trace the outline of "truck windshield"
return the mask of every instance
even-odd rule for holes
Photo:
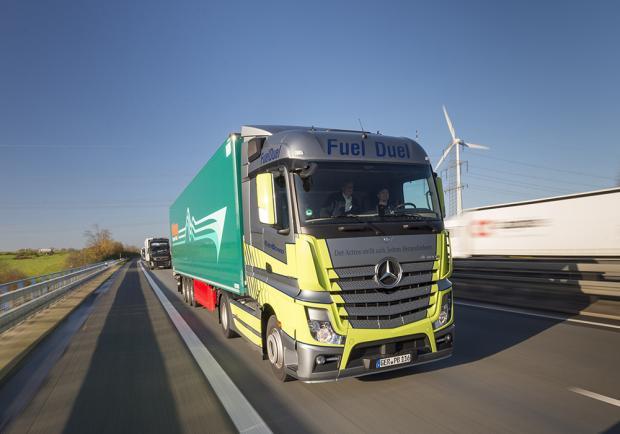
[[[348,219],[370,221],[413,220],[438,220],[441,215],[435,184],[430,166],[421,164],[416,165],[378,164],[324,163],[320,162],[317,166],[312,175],[303,180],[299,174],[295,174],[295,185],[298,201],[301,224],[332,223],[341,223]]]
[[[152,243],[151,246],[151,250],[154,251],[166,251],[170,248],[169,247],[168,243]]]

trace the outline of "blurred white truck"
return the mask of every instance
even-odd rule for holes
[[[597,191],[489,206],[466,210],[462,215],[451,217],[445,220],[445,226],[449,230],[453,257],[488,256],[522,256],[620,257],[620,188],[616,187]]]

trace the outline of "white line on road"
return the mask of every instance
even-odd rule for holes
[[[240,433],[263,433],[267,434],[272,432],[260,416],[229,377],[163,293],[160,288],[140,263],[140,267],[156,295],[172,321],[182,338],[229,415],[234,424]]]
[[[530,311],[518,309],[506,308],[500,306],[466,302],[459,301],[455,301],[454,304],[472,307],[493,310],[502,311],[512,313],[544,318],[564,321],[585,324],[616,329],[620,329],[620,325],[609,324],[598,322],[576,319],[568,317],[556,315],[536,313]]]
[[[573,392],[610,404],[620,408],[620,400],[612,398],[583,389],[574,387],[569,389]]]

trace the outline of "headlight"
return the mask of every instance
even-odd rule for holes
[[[446,325],[451,319],[452,297],[452,290],[446,294],[443,295],[442,299],[442,303],[440,313],[438,318],[433,324],[434,329],[438,329]]]
[[[307,308],[308,324],[310,332],[314,339],[322,343],[343,345],[345,341],[345,337],[336,333],[333,329],[326,309],[321,309]]]

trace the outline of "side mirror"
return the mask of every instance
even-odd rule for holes
[[[276,223],[275,214],[275,199],[273,182],[274,182],[272,173],[261,173],[256,177],[257,191],[258,215],[261,223],[269,225],[273,225]]]
[[[446,215],[445,208],[444,193],[442,181],[440,177],[436,176],[435,179],[439,202],[442,215],[443,218]]]

